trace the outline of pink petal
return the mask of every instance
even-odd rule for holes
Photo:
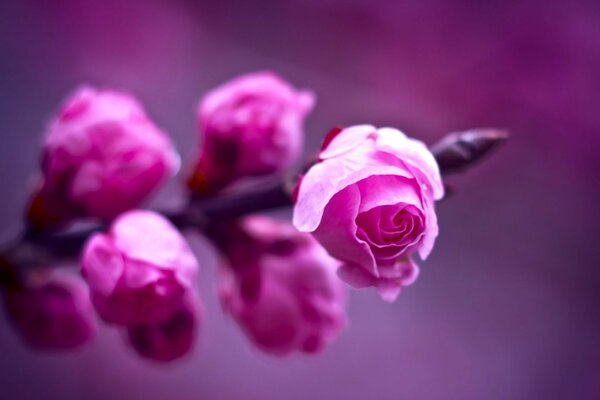
[[[393,302],[401,292],[402,287],[412,284],[418,276],[419,270],[418,266],[409,258],[397,262],[392,268],[385,270],[387,276],[375,277],[367,272],[361,265],[349,263],[343,265],[338,270],[338,276],[350,285],[356,288],[375,287],[378,291],[384,301]]]
[[[413,179],[407,179],[406,177],[395,175],[375,175],[364,179],[357,183],[361,194],[361,202],[359,212],[365,212],[379,206],[392,205],[413,205],[422,210],[420,194],[418,190],[417,182]]]
[[[413,178],[412,174],[405,169],[390,165],[382,165],[381,161],[377,159],[377,153],[367,146],[361,146],[345,156],[337,157],[325,160],[311,167],[304,177],[300,186],[297,203],[294,208],[293,223],[299,231],[312,232],[319,226],[325,207],[334,195],[350,185],[374,175],[395,175],[407,178]]]
[[[337,271],[338,277],[351,286],[355,288],[364,288],[373,286],[375,280],[374,276],[364,269],[361,265],[346,263],[341,266]]]
[[[426,198],[426,215],[425,219],[426,223],[425,233],[418,250],[419,255],[423,261],[428,257],[432,250],[434,246],[435,241],[439,233],[439,230],[436,212],[435,213],[434,205],[432,201]]]
[[[111,225],[111,234],[116,245],[128,258],[147,262],[160,268],[173,269],[178,267],[177,263],[183,246],[187,247],[183,239],[173,225],[163,217],[151,211],[135,210],[123,214]]]
[[[88,282],[92,290],[105,296],[110,295],[116,287],[124,268],[124,264],[123,259],[119,251],[109,237],[103,234],[96,234],[86,243],[81,262],[82,273]]]
[[[432,195],[435,200],[441,199],[444,195],[444,189],[438,165],[432,154],[424,144],[417,140],[408,138],[405,134],[396,129],[390,128],[380,128],[378,131],[376,145],[379,150],[388,152],[393,154],[412,167],[411,169],[417,176],[417,172],[421,172],[426,181],[424,182],[432,191]]]
[[[135,260],[127,260],[125,266],[123,284],[129,289],[140,289],[159,280],[164,275],[162,271],[153,265],[146,262]]]
[[[313,232],[313,236],[320,242],[330,255],[343,261],[348,262],[355,262],[360,264],[373,275],[377,276],[378,274],[373,256],[367,243],[356,236],[357,228],[355,217],[357,213],[360,202],[360,194],[358,189],[354,184],[346,188],[334,196],[326,207],[325,211],[325,215],[317,229]]]
[[[343,129],[340,133],[336,135],[319,155],[320,159],[326,159],[338,156],[347,152],[361,145],[368,139],[370,135],[374,135],[376,131],[376,127],[369,125],[358,125]]]

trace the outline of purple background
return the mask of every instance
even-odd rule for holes
[[[238,74],[261,69],[273,69],[297,85],[316,90],[318,105],[307,124],[307,150],[313,150],[331,126],[361,123],[396,126],[430,144],[449,131],[479,126],[501,126],[512,130],[512,141],[476,169],[451,181],[458,184],[459,192],[439,205],[441,236],[417,283],[404,291],[396,304],[384,304],[373,291],[352,291],[349,306],[350,325],[324,354],[314,357],[297,355],[284,359],[270,358],[253,349],[233,323],[221,314],[214,290],[214,254],[200,237],[191,237],[202,263],[201,292],[207,311],[195,353],[174,365],[162,366],[141,360],[124,343],[118,331],[104,326],[92,344],[72,353],[35,353],[24,345],[6,323],[0,324],[0,396],[4,399],[132,399],[432,399],[600,399],[600,283],[599,256],[600,88],[600,2],[590,2],[413,1],[312,0],[308,1],[69,1],[3,1],[0,5],[0,181],[3,187],[0,212],[0,237],[4,243],[19,231],[21,214],[37,163],[40,137],[45,123],[65,95],[82,82],[131,90],[145,104],[151,116],[172,135],[186,162],[190,162],[196,150],[195,105],[202,92]],[[154,199],[161,204],[176,202],[177,179]]]

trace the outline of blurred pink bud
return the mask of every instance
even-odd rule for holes
[[[150,324],[159,322],[167,317],[180,307],[185,297],[194,287],[198,269],[198,264],[186,241],[172,224],[159,214],[149,211],[134,210],[123,214],[115,220],[106,234],[95,234],[86,243],[81,262],[82,274],[90,286],[92,301],[100,316],[106,321],[121,325]]]
[[[269,72],[259,72],[238,77],[209,92],[200,102],[198,109],[199,127],[203,142],[201,156],[189,183],[190,188],[197,193],[205,194],[217,191],[240,177],[264,175],[282,171],[298,160],[303,144],[303,123],[306,116],[311,110],[315,101],[313,93],[305,90],[298,91],[276,74]]]
[[[35,348],[46,349],[70,349],[78,347],[89,341],[94,335],[96,330],[93,309],[90,302],[88,288],[81,279],[75,276],[55,272],[49,279],[40,285],[34,285],[17,289],[9,289],[6,293],[6,305],[9,316],[24,342]]]
[[[202,307],[190,294],[178,310],[164,320],[158,323],[149,325],[138,325],[128,328],[127,333],[129,342],[135,351],[141,356],[145,358],[160,362],[170,362],[182,357],[190,352],[193,348],[195,342],[199,321],[202,316]]]
[[[231,243],[228,253],[232,268],[225,267],[221,270],[219,285],[220,298],[224,308],[258,347],[266,352],[281,356],[297,351],[312,353],[320,352],[339,332],[345,324],[345,293],[344,286],[334,273],[339,263],[328,255],[310,235],[299,233],[290,225],[260,216],[251,216],[243,221],[241,227],[246,239],[235,238]]]
[[[344,263],[337,274],[353,287],[375,286],[384,300],[393,301],[398,295],[402,286],[410,285],[417,277],[418,267],[410,257],[416,252],[424,260],[431,251],[438,233],[437,217],[434,208],[434,201],[443,197],[444,190],[438,166],[433,156],[424,144],[408,137],[396,129],[362,125],[344,129],[328,138],[329,142],[320,152],[320,162],[311,167],[303,177],[294,211],[293,223],[301,232],[311,232],[330,254]]]
[[[174,173],[179,167],[179,158],[168,136],[150,120],[137,100],[127,93],[107,90],[98,90],[85,86],[75,91],[66,101],[49,126],[44,139],[42,165],[43,181],[31,204],[28,217],[32,225],[41,226],[79,216],[86,216],[110,220],[122,212],[137,207],[166,178]]]

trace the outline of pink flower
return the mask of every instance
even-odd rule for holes
[[[345,263],[338,271],[339,276],[351,285],[357,287],[375,286],[385,300],[392,301],[397,297],[402,286],[410,285],[417,277],[418,268],[410,256],[417,252],[423,260],[431,253],[438,232],[437,220],[434,208],[434,200],[442,199],[444,192],[439,169],[433,156],[424,144],[408,137],[396,129],[362,125],[346,128],[332,138],[320,154],[320,162],[312,166],[301,182],[293,218],[294,224],[300,231],[311,232],[330,254]]]
[[[220,275],[219,286],[222,305],[255,344],[266,352],[281,356],[297,351],[308,353],[319,352],[335,337],[345,324],[345,292],[342,282],[337,278],[335,271],[339,263],[328,255],[310,235],[299,233],[290,225],[264,217],[254,216],[246,218],[242,223],[240,236],[232,238],[228,253],[233,268],[223,268]]]
[[[127,93],[107,90],[97,90],[84,85],[69,97],[49,126],[44,140],[42,164],[43,182],[35,197],[29,212],[30,223],[39,225],[66,220],[73,217],[86,216],[110,220],[122,212],[137,207],[165,179],[178,169],[179,159],[168,136],[150,120],[137,100]]]
[[[190,352],[194,346],[199,320],[202,316],[202,309],[192,295],[189,295],[179,309],[164,320],[155,324],[145,325],[138,325],[128,328],[127,333],[128,341],[136,352],[141,356],[145,358],[160,362],[170,362],[182,357]]]
[[[303,140],[303,121],[314,105],[314,95],[308,91],[297,91],[287,82],[272,72],[259,72],[238,77],[209,92],[200,102],[198,109],[199,128],[203,139],[203,150],[195,172],[190,181],[190,187],[198,193],[209,193],[219,190],[239,177],[264,175],[284,170],[297,160],[301,151]]]
[[[54,272],[47,281],[36,285],[32,285],[22,288],[8,290],[6,294],[6,305],[10,318],[24,342],[35,348],[52,349],[70,349],[78,347],[89,341],[95,334],[95,326],[94,313],[89,298],[89,293],[86,286],[80,278],[63,273]]]
[[[180,308],[185,296],[193,289],[198,269],[198,263],[185,240],[172,224],[160,215],[150,211],[135,210],[123,214],[115,220],[106,234],[95,234],[86,243],[81,262],[82,272],[90,287],[92,301],[97,311],[104,320],[121,325],[150,324],[159,322]]]

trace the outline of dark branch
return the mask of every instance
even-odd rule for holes
[[[176,226],[182,229],[191,227],[208,231],[217,224],[235,219],[248,214],[292,205],[291,192],[292,185],[283,178],[278,181],[236,193],[203,199],[192,199],[182,211],[174,213],[160,212]],[[89,236],[104,228],[101,224],[77,230],[69,230],[62,232],[27,232],[21,239],[0,253],[0,265],[29,266],[41,266],[46,263],[66,258],[74,258],[78,256],[81,248]],[[476,129],[467,131],[449,134],[431,148],[443,174],[453,173],[470,167],[508,138],[507,132],[496,129]]]

